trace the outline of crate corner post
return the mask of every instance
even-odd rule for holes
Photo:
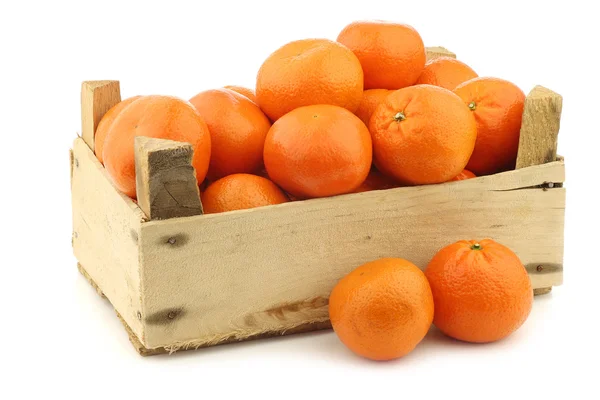
[[[203,214],[203,210],[195,170],[192,165],[193,149],[191,144],[169,140],[137,136],[134,145],[136,180],[136,189],[138,204],[149,220],[165,219]]]
[[[69,153],[70,157],[71,191],[73,229],[71,241],[79,272],[91,285],[96,292],[109,301],[111,305],[127,324],[133,334],[143,341],[144,335],[144,324],[140,317],[142,309],[139,251],[139,237],[144,216],[137,204],[118,190],[114,185],[106,170],[94,153],[94,136],[99,123],[106,112],[120,101],[120,89],[118,81],[105,80],[101,81],[84,81],[81,86],[81,136],[75,139]]]
[[[438,46],[434,46],[430,47],[425,47],[426,53],[426,60],[428,61],[442,57],[448,57],[456,59],[456,54],[444,47]]]
[[[540,164],[557,161],[557,150],[558,138],[562,108],[562,96],[544,87],[538,85],[533,88],[526,97],[525,101],[519,140],[519,146],[516,164],[517,169]]]
[[[562,96],[545,87],[537,85],[526,95],[519,138],[519,144],[515,168],[520,169],[548,163],[557,162],[564,164],[564,159],[557,155],[558,138],[562,108]],[[546,283],[542,287],[534,288],[534,295],[543,295],[551,292],[552,286],[562,284],[563,275],[562,250],[560,260],[546,263],[544,261],[527,266],[529,274]],[[541,190],[561,190],[563,193],[562,210],[563,227],[564,225],[564,190],[563,186],[564,178],[564,165],[562,165],[562,179],[558,182],[546,182]],[[564,228],[560,234],[560,247],[564,246]]]
[[[83,81],[81,87],[81,119],[82,123],[81,132],[81,136],[93,152],[94,150],[94,137],[98,124],[106,112],[121,101],[120,89],[120,85],[119,81],[113,80],[100,80],[98,81]]]

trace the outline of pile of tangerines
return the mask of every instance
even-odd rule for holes
[[[136,96],[120,102],[103,117],[95,135],[95,150],[118,189],[135,199],[134,136],[143,136],[189,142],[194,148],[193,164],[200,187],[205,213],[215,213],[319,197],[412,185],[435,184],[514,169],[525,96],[517,86],[503,79],[480,77],[465,63],[447,56],[427,61],[425,47],[419,33],[409,25],[363,21],[346,25],[336,40],[310,39],[291,42],[274,51],[264,62],[257,73],[256,91],[235,85],[203,91],[188,101],[168,96]],[[405,259],[384,259],[365,264],[341,280],[330,295],[330,314],[333,328],[345,344],[359,354],[376,360],[402,357],[421,341],[433,321],[447,335],[463,340],[479,342],[498,340],[522,325],[531,308],[533,294],[527,273],[515,253],[493,241],[470,242],[462,241],[439,251],[424,273]]]

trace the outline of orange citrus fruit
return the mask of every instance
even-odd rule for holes
[[[103,150],[103,158],[104,164],[116,187],[121,191],[132,198],[136,198],[136,186],[134,140],[135,136],[142,136],[190,143],[193,148],[192,164],[195,169],[198,184],[203,181],[207,173],[211,151],[211,138],[207,125],[194,107],[188,102],[175,97],[153,95],[142,97],[132,102],[123,109],[115,119],[107,132]]]
[[[523,324],[531,311],[533,299],[533,290],[526,270],[516,254],[506,247],[492,240],[487,239],[480,241],[459,241],[440,250],[433,258],[425,269],[425,274],[430,283],[435,305],[434,324],[447,335],[460,340],[479,343],[496,341],[509,335]]]
[[[102,118],[97,127],[94,137],[94,150],[98,160],[103,164],[103,155],[104,143],[106,139],[106,136],[112,124],[121,111],[134,101],[142,96],[135,96],[120,102],[107,111],[105,115]]]
[[[326,104],[340,106],[354,112],[357,108],[361,100],[363,89],[363,73],[360,63],[354,54],[347,48],[339,43],[324,39],[306,39],[292,42],[285,45],[270,55],[260,68],[257,78],[256,95],[258,103],[263,111],[274,121],[289,112],[299,107],[318,104]]]
[[[330,196],[352,192],[361,185],[368,175],[372,161],[372,150],[371,137],[368,130],[359,118],[346,109],[331,105],[315,105],[298,108],[285,115],[274,123],[267,136],[264,149],[264,162],[269,177],[286,191],[297,198],[306,198]]]
[[[251,100],[252,102],[257,103],[256,95],[255,94],[254,90],[241,86],[232,85],[228,85],[223,88],[228,89],[236,92],[243,95],[244,96]]]
[[[477,139],[473,153],[466,167],[478,176],[491,174],[508,170],[514,169],[518,150],[521,125],[525,99],[525,95],[522,90],[512,83],[502,79],[482,77],[470,80],[458,86],[454,91],[472,111],[477,123]]]
[[[262,157],[265,138],[271,126],[270,122],[258,106],[245,96],[228,89],[215,89],[202,92],[193,97],[190,101],[198,111],[207,124],[211,136],[212,146],[210,164],[207,177],[212,181],[234,173],[252,173],[258,171],[263,165]]]
[[[332,291],[329,300],[329,314],[334,331],[342,342],[351,350],[357,354],[373,360],[389,360],[401,357],[411,352],[424,337],[430,328],[434,315],[434,304],[431,290],[423,272],[409,261],[397,258],[383,258],[365,264],[357,268],[339,281]]]
[[[473,151],[477,134],[475,120],[472,114],[458,96],[445,89],[429,85],[418,85],[394,91],[376,109],[371,118],[369,128],[373,140],[374,162],[379,170],[404,184],[416,185],[446,182],[459,174],[465,167]]]
[[[278,186],[269,180],[259,176],[241,173],[229,175],[214,182],[208,186],[201,196],[204,212],[207,214],[259,207],[283,203],[288,201],[288,199]]]
[[[415,84],[423,69],[426,61],[426,55],[424,45],[421,37],[417,31],[409,25],[379,21],[359,21],[350,24],[344,28],[338,36],[337,41],[343,44],[355,53],[360,61],[364,74],[364,89],[399,89]]]
[[[370,89],[364,91],[361,101],[358,108],[355,112],[355,115],[359,117],[368,128],[369,124],[370,118],[377,106],[383,102],[389,94],[393,92],[393,91],[385,89]]]
[[[453,90],[459,85],[471,79],[478,77],[477,73],[467,65],[460,61],[450,57],[441,57],[428,61],[425,65],[424,69],[416,83],[417,84],[429,84],[442,87],[449,90]]]
[[[453,178],[448,181],[457,181],[470,179],[476,177],[476,175],[470,171],[465,169],[459,174]]]
[[[355,193],[376,190],[381,190],[393,188],[401,186],[400,184],[391,178],[383,174],[375,168],[372,168],[369,173],[365,181],[356,189],[352,192]]]

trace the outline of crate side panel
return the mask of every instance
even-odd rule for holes
[[[273,331],[283,331],[303,323],[327,320],[328,296],[335,283],[343,276],[361,264],[380,257],[403,257],[423,268],[440,247],[461,239],[492,238],[514,249],[528,269],[535,288],[561,284],[562,278],[563,237],[565,193],[563,188],[544,189],[526,187],[560,179],[565,174],[561,163],[545,168],[548,173],[540,173],[533,167],[497,176],[447,184],[385,190],[292,203],[250,210],[144,223],[141,232],[142,272],[144,283],[146,338],[148,347],[178,348],[189,341],[188,346],[203,345]],[[553,266],[539,272],[536,265]]]
[[[83,140],[79,137],[73,145],[72,188],[73,230],[73,248],[76,258],[118,312],[137,335],[142,338],[142,322],[138,317],[142,308],[141,303],[138,241],[143,213],[131,199],[125,197],[114,188],[105,170]]]

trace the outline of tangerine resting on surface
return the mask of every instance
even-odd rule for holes
[[[459,174],[453,178],[448,181],[457,181],[470,179],[476,177],[476,175],[470,171],[466,169]]]
[[[355,353],[373,360],[389,360],[401,357],[411,352],[424,337],[430,328],[434,314],[434,305],[431,290],[423,272],[409,261],[397,258],[383,258],[365,264],[357,268],[339,281],[332,291],[329,300],[329,315],[334,331],[342,342]]]
[[[106,137],[103,152],[104,164],[116,187],[121,191],[132,198],[136,197],[134,138],[138,136],[171,140],[190,143],[193,149],[192,165],[195,169],[197,181],[201,183],[204,179],[209,165],[211,141],[209,132],[205,122],[190,103],[179,98],[168,96],[151,95],[142,97],[133,102],[123,109],[111,125]]]
[[[467,65],[460,61],[450,57],[441,57],[428,61],[425,65],[424,69],[416,83],[417,84],[429,84],[442,87],[449,90],[453,90],[459,85],[471,79],[478,77],[477,73]]]
[[[267,136],[264,149],[264,162],[269,177],[286,191],[296,198],[306,198],[330,196],[352,192],[363,183],[370,170],[372,161],[372,149],[371,138],[368,130],[359,118],[346,109],[330,105],[314,105],[299,108],[287,114],[274,123]]]
[[[208,126],[211,138],[211,158],[207,178],[211,180],[215,180],[233,173],[248,173],[257,172],[263,165],[262,157],[265,138],[271,125],[268,119],[256,104],[246,97],[229,89],[215,89],[201,92],[190,100]]]
[[[253,102],[257,104],[256,96],[254,90],[242,86],[232,85],[228,85],[223,88],[228,89],[236,92],[240,94],[241,94],[249,99]]]
[[[271,181],[265,178],[259,176],[248,174],[232,174],[218,180],[209,185],[203,193],[201,197],[204,211],[207,214],[259,207],[287,202],[288,199],[281,189]]]
[[[308,39],[291,42],[283,46],[270,55],[261,66],[257,76],[256,91],[257,102],[268,117],[273,121],[298,107],[317,104],[327,104],[340,106],[354,112],[357,108],[361,100],[363,89],[363,73],[360,63],[354,54],[347,48],[339,43],[324,39]]]
[[[370,118],[377,106],[383,102],[389,94],[393,92],[393,91],[385,89],[370,89],[364,91],[360,104],[355,113],[363,122],[368,128],[369,124]]]
[[[457,95],[445,89],[429,85],[417,85],[396,91],[389,95],[384,102],[377,107],[371,118],[369,128],[373,141],[374,162],[379,170],[404,184],[416,185],[446,182],[459,174],[465,167],[474,148],[476,137],[476,126],[474,116]]]
[[[355,53],[360,61],[364,74],[364,89],[398,89],[412,85],[416,82],[424,67],[426,60],[426,53],[422,39],[418,32],[409,25],[380,21],[359,21],[350,24],[344,28],[338,36],[337,41],[343,44]]]
[[[425,269],[425,273],[430,283],[435,305],[434,324],[448,336],[468,342],[491,342],[504,338],[516,330],[525,322],[532,308],[533,292],[529,277],[526,270],[516,254],[506,247],[487,238],[481,241],[459,241],[440,250],[433,258]]]
[[[458,86],[454,91],[472,111],[477,123],[477,139],[473,153],[467,167],[478,176],[491,174],[507,170],[514,169],[518,150],[521,122],[524,108],[525,96],[522,90],[512,83],[502,79],[481,77],[470,80]]]
[[[134,96],[120,102],[107,111],[105,115],[102,118],[97,127],[94,137],[94,149],[97,159],[103,164],[103,149],[106,136],[112,124],[121,111],[134,101],[142,96]]]

